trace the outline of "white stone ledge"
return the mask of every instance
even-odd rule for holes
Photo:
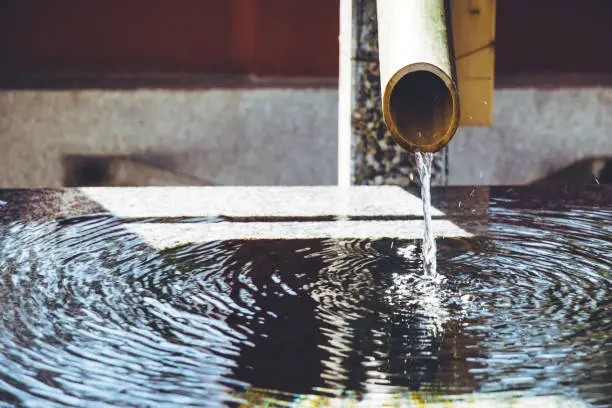
[[[408,221],[357,221],[289,222],[205,223],[199,224],[131,224],[126,227],[130,232],[137,235],[153,248],[163,250],[183,245],[217,241],[238,240],[254,240],[258,239],[275,240],[304,239],[379,239],[383,238],[406,239],[422,239],[423,233],[423,222],[418,219]],[[434,220],[432,225],[435,237],[473,237],[471,233],[463,229],[449,220]]]
[[[421,199],[396,186],[356,186],[346,187],[318,186],[314,187],[182,187],[82,188],[78,190],[114,215],[121,218],[238,217],[247,219],[204,223],[148,223],[126,224],[127,230],[141,237],[148,245],[161,250],[186,244],[230,240],[283,239],[375,239],[386,238],[409,239],[423,239],[423,211]],[[470,237],[474,235],[447,219],[434,219],[433,224],[434,234],[438,237]],[[412,217],[408,220],[349,220],[348,217],[387,217]],[[433,208],[432,216],[444,216],[443,212]],[[332,217],[332,220],[312,220],[311,217]]]
[[[354,186],[345,188],[332,186],[316,186],[312,187],[149,187],[119,188],[81,188],[80,191],[117,217],[212,217],[217,216],[240,217],[309,217],[332,216],[345,217],[373,216],[377,217],[392,216],[406,216],[423,217],[422,199],[396,186]],[[441,211],[433,209],[432,216],[443,216]]]

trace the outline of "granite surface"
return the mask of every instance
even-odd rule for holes
[[[110,187],[43,189],[0,189],[0,222],[23,221],[47,221],[62,218],[107,214],[122,218],[207,218],[223,221],[249,222],[262,221],[278,222],[287,221],[372,220],[407,220],[420,219],[423,214],[418,189],[412,187],[405,189],[394,186],[354,186],[346,188],[327,186],[285,187],[181,187]],[[570,208],[612,208],[612,185],[568,185],[553,186],[433,187],[431,193],[434,219],[453,219],[487,217],[491,201],[508,208],[538,209],[543,211]]]
[[[595,86],[586,88],[548,89],[502,89],[496,91],[493,112],[493,125],[489,127],[464,127],[459,129],[449,145],[449,185],[514,185],[528,183],[544,177],[579,160],[586,158],[612,158],[612,88]]]
[[[149,90],[111,91],[107,90],[25,91],[0,91],[0,187],[8,188],[62,187],[64,183],[64,156],[131,156],[161,169],[192,176],[216,185],[329,185],[337,183],[337,91],[333,89],[265,89]]]
[[[287,218],[340,217],[423,217],[422,202],[418,196],[407,192],[397,186],[356,186],[345,188],[329,186],[281,187],[250,187],[179,187],[111,188],[82,188],[77,190],[118,217],[210,217],[221,216],[235,218],[263,217],[273,219]],[[441,212],[434,208],[432,216],[442,216]]]
[[[332,238],[337,239],[372,239],[381,238],[420,239],[422,235],[422,211],[420,199],[412,190],[391,186],[354,186],[349,188],[331,187],[182,187],[37,189],[0,190],[0,223],[27,222],[56,222],[60,226],[67,223],[113,216],[121,220],[126,230],[137,235],[154,248],[163,249],[187,243],[224,240]],[[488,187],[484,188],[442,187],[434,188],[432,192],[434,211],[433,229],[437,237],[466,237],[487,235],[490,205],[506,208],[540,210],[612,209],[612,185],[594,185],[590,186],[542,187]]]
[[[159,250],[163,250],[187,244],[206,242],[230,240],[253,240],[258,239],[269,240],[318,239],[360,239],[364,240],[386,238],[420,240],[423,235],[423,222],[416,220],[404,221],[342,221],[302,222],[273,222],[198,224],[129,224],[124,227],[129,231],[137,235],[150,246]],[[433,220],[432,227],[435,237],[473,237],[472,233],[465,230],[455,223],[448,220]]]
[[[218,89],[186,91],[177,90],[87,91],[0,91],[0,187],[63,187],[65,180],[65,158],[79,156],[133,157],[164,170],[199,178],[215,185],[334,185],[337,181],[337,91],[333,89]],[[612,87],[593,86],[573,89],[496,89],[493,127],[461,127],[448,146],[448,185],[492,185],[525,184],[539,179],[584,157],[612,157]]]
[[[180,187],[97,187],[54,189],[0,189],[0,221],[46,221],[58,219],[106,214],[125,219],[163,219],[168,220],[190,218],[206,219],[210,222],[256,222],[362,220],[401,219],[421,219],[423,215],[422,204],[419,196],[395,186],[354,186],[346,188],[327,186],[281,187]],[[434,208],[432,214],[435,218],[443,218],[444,214]]]

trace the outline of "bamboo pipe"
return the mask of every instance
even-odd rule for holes
[[[383,119],[390,132],[399,145],[410,151],[436,152],[449,142],[457,130],[460,114],[453,53],[448,40],[452,37],[446,0],[377,0],[378,35]]]

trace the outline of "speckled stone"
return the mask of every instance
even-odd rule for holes
[[[370,185],[393,184],[404,186],[418,185],[419,179],[413,155],[408,152],[397,144],[384,124],[381,108],[381,94],[378,55],[378,43],[376,2],[368,0],[353,0],[354,23],[356,27],[356,48],[353,53],[356,90],[355,95],[352,122],[354,164],[353,175],[353,183]],[[435,154],[432,173],[432,186],[447,185],[447,147]]]
[[[114,188],[98,187],[57,190],[0,190],[0,223],[17,219],[30,222],[61,219],[68,223],[72,217],[81,218],[111,214],[124,220],[124,228],[129,232],[135,234],[152,247],[161,250],[185,244],[226,240],[277,239],[374,239],[381,238],[422,239],[422,203],[418,197],[397,186],[360,186],[342,187],[324,186],[302,187],[182,187],[130,187]],[[469,237],[487,232],[472,223],[466,223],[462,216],[446,218],[445,213],[433,208],[433,229],[437,237]],[[164,220],[156,223],[127,222],[127,220]],[[182,222],[186,218],[198,218],[199,222]],[[486,213],[478,215],[480,221],[486,221]],[[474,219],[474,214],[469,212],[468,221]]]
[[[114,188],[94,187],[82,188],[78,191],[118,217],[213,217],[217,216],[232,217],[304,218],[323,217],[413,217],[419,218],[423,216],[422,203],[419,197],[396,186],[353,186],[345,188],[332,186],[276,187],[228,187],[202,187],[181,186],[177,187],[136,187]],[[433,207],[432,216],[440,216],[444,214]]]
[[[158,250],[164,250],[178,246],[208,242],[232,240],[253,240],[260,239],[271,240],[304,239],[375,239],[388,238],[417,240],[422,239],[423,231],[422,221],[416,220],[406,220],[404,221],[341,221],[319,222],[263,222],[241,223],[193,224],[178,223],[174,224],[129,224],[125,226],[128,231],[137,235],[150,246]],[[435,237],[473,237],[471,233],[449,220],[433,220],[432,225]]]

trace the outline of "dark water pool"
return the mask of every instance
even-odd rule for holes
[[[125,230],[121,221],[107,216],[87,217],[61,222],[11,222],[0,226],[0,406],[217,406],[258,404],[266,397],[270,405],[320,403],[326,398],[346,399],[403,397],[426,402],[474,393],[495,399],[505,395],[557,396],[595,406],[612,406],[612,276],[612,207],[578,207],[543,210],[513,206],[512,199],[491,199],[486,237],[438,240],[438,270],[445,280],[435,283],[421,279],[420,241],[368,240],[239,241],[206,243],[157,252]]]

